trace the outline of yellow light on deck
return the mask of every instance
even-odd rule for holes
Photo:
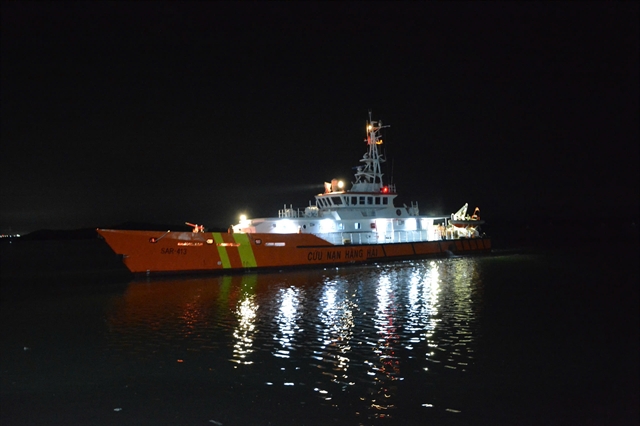
[[[243,222],[247,220],[247,216],[245,214],[241,214],[243,215],[240,215],[240,222]]]
[[[344,186],[344,182],[342,181],[338,181],[338,186],[341,190]]]

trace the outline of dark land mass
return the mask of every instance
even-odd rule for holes
[[[632,242],[638,240],[638,226],[640,222],[639,217],[571,217],[557,218],[542,216],[527,218],[508,218],[488,219],[482,230],[486,235],[492,238],[494,248],[501,249],[544,248],[550,245],[557,246],[568,246],[593,242],[616,241]],[[34,231],[19,238],[20,241],[65,240],[83,240],[100,239],[95,229],[146,230],[185,232],[192,231],[191,227],[185,224],[164,224],[140,222],[124,222],[116,225],[101,226],[68,230],[54,230],[46,229]],[[207,232],[227,232],[226,228],[217,227],[205,228]]]

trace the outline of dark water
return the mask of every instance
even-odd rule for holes
[[[640,422],[638,372],[638,245],[603,253],[602,246],[558,251],[499,254],[485,257],[441,259],[346,268],[222,276],[131,281],[107,249],[92,242],[33,242],[2,247],[2,303],[0,313],[0,424],[5,425],[175,425],[523,425],[636,425]]]

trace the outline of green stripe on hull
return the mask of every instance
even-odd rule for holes
[[[224,242],[220,233],[212,233],[213,238],[216,244],[220,259],[222,263],[222,268],[227,269],[231,267],[230,261],[228,255],[226,251],[226,247],[222,245]]]
[[[238,249],[242,264],[244,268],[252,267],[252,268],[257,266],[254,254],[247,234],[241,233],[233,234],[234,241],[239,244]]]

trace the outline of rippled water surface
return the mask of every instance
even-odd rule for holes
[[[637,419],[637,365],[637,288],[637,269],[621,267],[588,269],[588,265],[612,259],[580,259],[567,263],[540,255],[507,255],[475,258],[456,258],[337,269],[136,281],[117,287],[95,286],[91,291],[71,292],[2,302],[2,424],[221,424],[226,425],[311,424],[538,424],[547,420],[551,423],[622,424]]]

